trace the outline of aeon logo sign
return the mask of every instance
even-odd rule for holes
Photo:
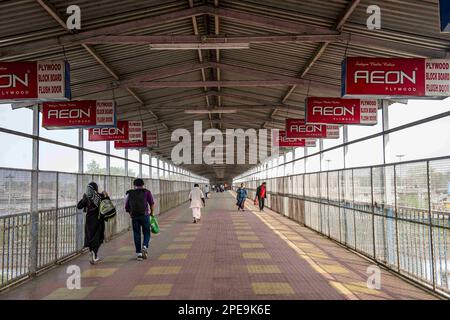
[[[49,109],[47,115],[48,119],[54,118],[55,119],[80,119],[87,118],[89,119],[91,115],[91,110],[89,109],[85,111],[86,110],[78,109],[51,109],[50,111]]]
[[[318,115],[323,116],[345,116],[349,115],[354,116],[355,114],[355,108],[353,107],[332,107],[318,106],[314,106],[312,112],[314,116]]]
[[[272,134],[269,134],[267,129],[259,129],[258,131],[254,129],[228,129],[224,132],[217,129],[208,129],[203,132],[202,121],[194,121],[194,129],[193,136],[189,130],[182,128],[177,129],[172,132],[171,139],[172,142],[178,142],[173,148],[171,154],[171,158],[175,165],[186,164],[206,164],[210,165],[215,164],[255,164],[264,162],[268,157],[279,155],[279,147],[272,140]],[[208,143],[203,149],[204,142]],[[192,160],[192,153],[194,157]]]
[[[289,126],[289,131],[294,133],[321,133],[323,130],[324,126],[320,125],[299,125],[293,124]]]
[[[19,84],[20,85],[27,87],[28,87],[29,83],[29,80],[28,73],[25,73],[23,77],[21,77],[15,74],[4,74],[0,75],[0,88],[17,88]]]
[[[122,135],[126,134],[126,132],[125,128],[93,128],[91,132],[95,135],[110,136],[117,135]]]

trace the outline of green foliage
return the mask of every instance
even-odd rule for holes
[[[106,174],[106,168],[101,168],[99,163],[94,160],[91,160],[91,162],[87,164],[87,169],[86,173],[93,174]],[[110,173],[111,175],[124,176],[126,175],[125,169],[122,167],[110,167]],[[136,173],[131,169],[129,169],[129,175],[132,176],[136,176]]]

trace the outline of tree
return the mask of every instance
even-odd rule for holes
[[[91,162],[87,164],[87,169],[86,173],[93,174],[105,174],[106,172],[105,168],[101,168],[99,163],[94,160],[91,160]]]

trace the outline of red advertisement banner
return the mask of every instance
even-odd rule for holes
[[[129,140],[129,121],[117,121],[117,127],[103,128],[93,128],[89,129],[89,133],[88,140],[91,141],[104,141],[125,140]]]
[[[129,131],[129,136],[128,140],[133,141],[142,141],[143,139],[143,126],[142,121],[128,121]]]
[[[29,101],[44,101],[69,100],[71,96],[70,89],[70,67],[68,63],[64,61],[32,61],[28,62],[0,62],[0,102],[6,102]]]
[[[289,138],[333,138],[331,139],[339,138],[339,126],[330,124],[306,124],[304,119],[286,119],[286,136]]]
[[[409,98],[450,96],[450,60],[442,59],[408,58],[380,58],[358,57],[349,57],[344,60],[342,64],[342,97],[376,97],[381,98],[398,97]]]
[[[151,148],[158,147],[158,142],[159,144],[158,137],[158,132],[157,130],[153,130],[151,131],[147,131],[147,147]]]
[[[44,102],[42,105],[42,119],[43,127],[48,129],[71,128],[84,128],[107,127],[116,127],[116,110],[114,101],[110,100],[97,101],[95,100],[86,100],[84,101],[58,102]]]
[[[273,130],[273,140],[274,146],[283,147],[315,147],[316,145],[316,140],[314,139],[292,138],[288,138],[286,135],[286,131],[282,130]]]
[[[373,125],[377,124],[377,113],[379,105],[377,100],[344,99],[336,98],[308,97],[305,104],[306,124],[352,124]]]

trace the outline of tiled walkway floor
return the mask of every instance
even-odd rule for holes
[[[201,223],[192,224],[190,210],[186,204],[160,216],[161,233],[152,238],[149,260],[139,262],[135,260],[131,231],[104,245],[101,249],[102,262],[94,267],[89,264],[87,254],[79,257],[1,295],[0,299],[433,299],[434,297],[387,272],[382,270],[381,290],[368,289],[366,285],[367,277],[366,271],[370,263],[327,239],[269,210],[262,213],[249,210],[255,207],[248,201],[246,213],[237,212],[233,195],[227,192],[221,194],[213,193],[204,210]],[[66,283],[69,276],[66,272],[68,265],[78,265],[81,269],[81,290],[67,290]]]

